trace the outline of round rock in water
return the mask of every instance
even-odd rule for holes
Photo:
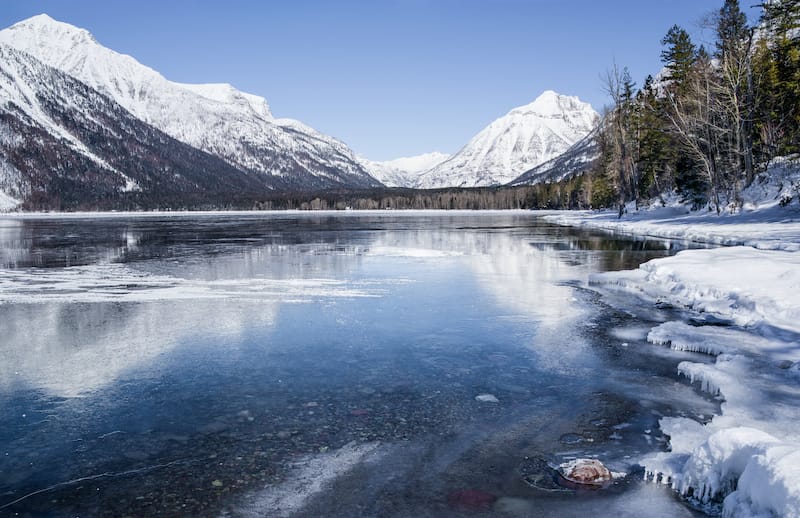
[[[589,486],[602,486],[613,480],[613,474],[599,461],[595,459],[577,459],[564,464],[559,467],[559,473],[565,480],[574,484]]]

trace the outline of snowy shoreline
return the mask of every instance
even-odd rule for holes
[[[686,417],[665,417],[660,420],[661,430],[670,437],[670,451],[641,458],[648,480],[668,484],[706,511],[736,517],[800,516],[800,387],[800,210],[796,199],[787,205],[785,197],[798,188],[799,171],[792,167],[777,185],[756,184],[745,193],[746,204],[739,214],[691,213],[677,205],[628,213],[618,220],[616,212],[562,213],[543,217],[558,224],[625,234],[724,245],[720,248],[681,251],[674,256],[650,261],[633,270],[592,275],[588,283],[598,289],[630,295],[650,303],[683,309],[694,322],[670,321],[653,328],[647,337],[648,343],[715,356],[715,363],[681,362],[677,371],[701,390],[722,399],[721,412],[705,425]]]

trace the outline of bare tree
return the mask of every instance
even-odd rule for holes
[[[605,89],[613,104],[606,115],[606,126],[614,158],[613,162],[615,166],[618,186],[618,202],[619,218],[623,215],[626,202],[632,199],[636,199],[638,207],[638,190],[636,186],[638,178],[637,163],[634,154],[636,139],[632,129],[634,125],[632,119],[635,107],[634,90],[635,85],[631,79],[627,68],[620,69],[615,62],[602,79]]]

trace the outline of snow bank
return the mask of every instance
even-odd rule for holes
[[[685,307],[701,313],[709,313],[742,326],[769,325],[800,334],[800,253],[758,250],[748,247],[733,247],[709,250],[685,250],[672,257],[650,261],[634,271],[606,273],[590,276],[590,283],[615,287],[635,292],[657,301],[679,307]]]
[[[800,317],[800,163],[779,159],[742,194],[742,209],[727,207],[721,216],[709,211],[691,212],[674,196],[661,207],[637,210],[632,205],[620,220],[615,212],[578,212],[551,214],[544,217],[556,223],[628,234],[731,246],[727,248],[682,251],[672,257],[653,260],[632,271],[602,273],[591,277],[590,284],[606,289],[631,293],[652,303],[684,309],[700,317],[697,322],[728,323],[732,327],[666,322],[648,331],[648,342],[713,356],[713,361],[682,361],[677,371],[710,396],[722,399],[721,412],[706,424],[684,417],[663,417],[659,422],[661,430],[670,437],[670,450],[643,458],[647,479],[667,484],[705,508],[732,517],[800,516]]]
[[[650,330],[646,337],[650,343],[668,346],[676,350],[698,352],[714,356],[714,362],[682,361],[677,371],[702,390],[723,400],[720,413],[705,425],[685,417],[665,417],[660,420],[660,428],[670,439],[671,451],[648,456],[642,460],[648,479],[669,484],[676,490],[712,510],[739,517],[800,516],[800,388],[800,253],[762,250],[739,246],[730,248],[683,251],[672,257],[650,261],[634,271],[605,273],[592,276],[590,283],[609,289],[634,293],[654,303],[659,302],[701,313],[738,326],[692,325],[682,322],[666,322]]]

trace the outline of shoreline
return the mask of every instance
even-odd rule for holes
[[[660,419],[661,432],[670,437],[671,451],[644,457],[645,480],[667,485],[700,508],[727,516],[800,516],[800,436],[795,425],[800,419],[800,310],[800,210],[773,206],[736,215],[692,214],[673,208],[646,210],[618,219],[616,213],[561,213],[543,218],[559,225],[638,237],[675,239],[721,246],[717,248],[685,250],[671,257],[652,260],[633,270],[595,274],[588,281],[593,290],[632,297],[656,307],[679,308],[683,316],[650,329],[646,340],[651,344],[707,354],[715,358],[712,364],[683,361],[676,371],[698,390],[722,401],[721,411],[706,425],[687,417]]]

